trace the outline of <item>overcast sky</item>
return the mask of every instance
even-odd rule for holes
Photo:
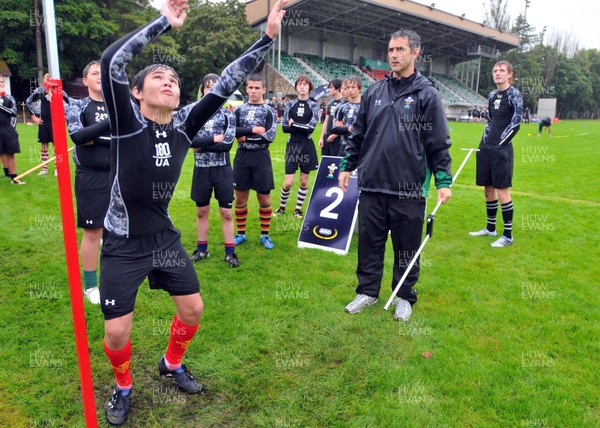
[[[527,12],[527,20],[535,29],[537,33],[541,33],[544,26],[548,26],[544,42],[548,43],[548,35],[552,35],[553,32],[572,33],[579,42],[579,48],[600,49],[600,31],[598,31],[598,18],[600,14],[600,3],[596,0],[569,0],[565,2],[556,0],[531,0]],[[489,0],[412,0],[425,5],[435,4],[435,8],[460,16],[464,13],[466,18],[477,22],[483,22],[485,15],[485,5],[489,5]],[[525,0],[507,0],[507,6],[508,13],[511,18],[511,25],[519,14],[525,10]]]
[[[570,0],[566,1],[552,0],[531,0],[527,12],[527,20],[535,29],[537,33],[541,33],[545,25],[547,29],[545,43],[549,42],[547,37],[557,33],[570,33],[575,36],[579,43],[580,48],[596,49],[600,50],[600,32],[598,28],[598,19],[600,15],[600,0]],[[483,22],[485,15],[484,4],[489,6],[489,0],[412,0],[427,5],[435,4],[435,8],[460,16],[464,13],[466,18],[477,22]],[[524,12],[525,0],[507,0],[508,8],[507,8],[512,24],[520,12]],[[156,7],[162,4],[164,0],[153,0],[152,2]]]

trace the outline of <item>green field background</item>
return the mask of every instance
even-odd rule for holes
[[[484,190],[475,186],[475,158],[471,159],[453,187],[453,199],[438,211],[434,234],[422,254],[418,301],[409,324],[395,322],[383,306],[390,294],[392,251],[389,242],[380,304],[352,317],[343,308],[354,297],[357,246],[355,238],[346,257],[311,249],[298,250],[296,243],[302,222],[289,215],[273,219],[271,235],[276,247],[270,252],[260,246],[258,208],[253,192],[249,201],[248,242],[236,249],[242,267],[231,270],[223,260],[223,244],[216,202],[212,203],[209,244],[212,257],[195,265],[201,284],[205,310],[199,330],[183,361],[206,386],[205,394],[187,397],[158,375],[156,366],[166,347],[174,306],[168,295],[141,285],[134,314],[132,371],[134,387],[129,427],[599,427],[599,286],[600,123],[596,121],[561,121],[553,126],[553,136],[537,136],[537,124],[524,125],[514,140],[514,246],[490,248],[491,238],[472,238],[467,233],[485,226]],[[25,186],[14,186],[5,178],[0,183],[2,222],[0,232],[0,427],[84,426],[56,180],[52,173],[39,177],[35,173],[25,178]],[[107,426],[103,412],[115,379],[102,347],[103,319],[99,307],[85,303],[96,404],[100,426]],[[195,205],[189,198],[194,157],[187,156],[169,211],[190,254],[195,245]],[[462,148],[477,147],[483,130],[483,123],[450,123],[454,172],[467,154]],[[34,126],[18,125],[22,151],[17,158],[19,173],[40,162]],[[285,137],[281,130],[271,148],[276,182],[272,205],[276,210],[283,176]],[[289,202],[295,204],[297,181]]]

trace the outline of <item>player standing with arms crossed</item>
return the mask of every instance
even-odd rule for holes
[[[308,181],[310,171],[318,169],[318,158],[312,137],[318,118],[318,107],[315,101],[309,98],[310,92],[315,88],[309,76],[301,75],[296,79],[295,86],[297,98],[289,103],[285,111],[282,126],[283,132],[290,134],[286,145],[285,164],[285,179],[281,189],[280,206],[275,215],[284,215],[291,188],[293,186],[296,170],[300,168],[300,183],[294,217],[303,218],[302,207],[308,192]]]
[[[225,261],[232,267],[238,267],[240,263],[234,251],[234,227],[232,215],[232,206],[234,198],[233,179],[233,173],[230,161],[230,152],[235,136],[236,127],[234,114],[222,106],[200,130],[193,141],[194,149],[195,166],[193,175],[191,195],[197,206],[197,247],[190,258],[194,262],[205,259],[209,256],[208,247],[208,240],[210,201],[213,189],[219,205],[219,211],[222,222],[222,229],[225,241]],[[202,95],[206,95],[217,82],[220,76],[214,74],[209,74],[204,77],[201,87]]]
[[[243,244],[246,240],[246,225],[248,213],[248,204],[249,193],[251,189],[256,191],[258,200],[261,232],[260,242],[267,249],[274,249],[274,244],[269,235],[272,216],[272,208],[270,192],[274,189],[274,180],[269,146],[275,139],[277,128],[276,110],[266,104],[264,98],[266,91],[266,82],[263,76],[258,74],[253,74],[248,79],[246,89],[249,101],[235,110],[236,122],[236,136],[238,140],[238,147],[234,162],[235,212],[237,231],[234,241],[236,246]]]

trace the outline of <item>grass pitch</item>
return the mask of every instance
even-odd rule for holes
[[[389,243],[380,304],[352,317],[342,310],[355,295],[356,240],[345,257],[317,250],[296,248],[301,223],[290,215],[273,219],[271,235],[277,248],[267,252],[259,243],[258,205],[252,192],[248,218],[248,242],[237,249],[242,266],[231,270],[222,259],[222,237],[216,202],[212,204],[209,244],[212,257],[196,265],[206,309],[197,335],[183,361],[208,388],[205,394],[190,397],[177,391],[172,384],[158,378],[156,365],[165,350],[174,307],[167,294],[142,285],[138,295],[132,335],[134,388],[129,427],[500,427],[600,427],[598,392],[599,314],[598,223],[600,203],[598,188],[600,122],[566,121],[553,125],[553,137],[538,137],[536,124],[524,125],[514,141],[514,246],[497,249],[490,247],[491,238],[472,238],[467,233],[485,226],[484,191],[474,185],[474,155],[453,187],[453,199],[438,211],[434,234],[423,253],[418,303],[409,324],[397,324],[383,307],[390,293],[392,255]],[[52,174],[26,177],[24,187],[0,182],[3,217],[0,238],[0,427],[47,426],[84,427],[56,182]],[[104,409],[115,380],[102,348],[103,324],[100,308],[85,303],[98,421],[105,427]],[[188,198],[194,158],[188,155],[169,211],[190,253],[195,245],[195,204]],[[484,124],[450,123],[455,172],[467,153],[459,149],[478,146]],[[17,159],[20,173],[40,162],[35,128],[19,125],[22,152]],[[284,135],[281,131],[271,149],[277,187],[272,195],[275,210],[283,177]],[[289,203],[295,203],[297,181]]]

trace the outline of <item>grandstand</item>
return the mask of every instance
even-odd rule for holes
[[[347,60],[331,58],[321,58],[314,55],[300,54],[300,57],[309,64],[327,81],[335,79],[341,79],[353,75],[358,75],[361,79],[363,88],[368,87],[374,80],[360,70],[350,64]]]
[[[282,34],[268,59],[267,74],[274,78],[269,78],[269,90],[273,93],[289,94],[289,85],[300,72],[308,74],[318,84],[336,77],[343,77],[353,74],[361,76],[365,88],[373,81],[383,78],[387,72],[387,46],[390,35],[401,28],[414,30],[422,37],[422,52],[418,62],[420,71],[434,80],[442,93],[448,118],[456,118],[466,106],[480,106],[485,104],[485,99],[476,93],[479,79],[478,69],[461,82],[462,73],[453,73],[454,66],[482,58],[497,58],[502,52],[519,46],[518,36],[443,11],[408,0],[289,0],[287,13],[282,23]],[[273,0],[253,0],[246,5],[246,12],[249,23],[262,31]]]
[[[306,66],[304,62],[300,61],[296,58],[282,53],[281,58],[279,73],[291,84],[295,83],[296,77],[300,74],[305,74],[309,76],[315,85],[319,85],[327,83],[325,79],[313,70]]]
[[[487,106],[487,100],[482,96],[478,94],[456,79],[437,73],[432,73],[431,77],[436,83],[442,94],[447,93],[452,100],[451,103],[482,107]]]

